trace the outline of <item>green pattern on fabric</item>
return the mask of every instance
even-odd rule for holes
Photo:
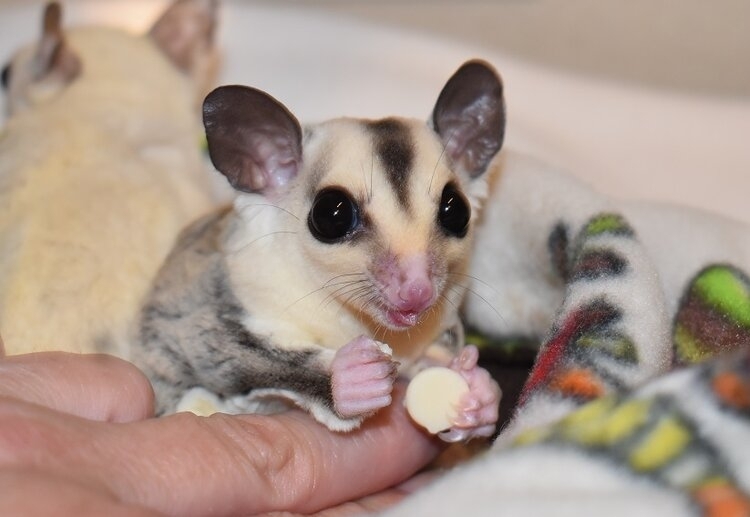
[[[586,226],[584,230],[587,237],[590,237],[607,233],[626,234],[631,234],[632,230],[623,217],[618,214],[601,214],[590,221]]]
[[[738,272],[727,266],[714,266],[706,270],[695,280],[694,287],[705,301],[730,319],[735,323],[744,327],[750,328],[750,295],[747,284]]]
[[[579,346],[591,349],[596,348],[605,354],[616,359],[629,364],[634,364],[638,362],[638,352],[633,342],[626,336],[614,334],[586,333],[576,340]]]

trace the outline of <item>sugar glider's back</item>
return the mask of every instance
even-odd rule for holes
[[[9,118],[0,138],[0,318],[0,330],[8,354],[45,350],[104,351],[127,357],[127,334],[153,276],[168,252],[180,228],[214,206],[211,185],[199,150],[202,133],[198,107],[211,78],[208,72],[217,59],[213,39],[217,2],[209,0],[177,0],[163,13],[147,34],[134,35],[113,28],[85,27],[63,30],[59,5],[50,3],[45,11],[41,39],[18,52],[3,72]]]

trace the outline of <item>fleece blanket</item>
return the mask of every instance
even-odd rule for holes
[[[649,207],[608,199],[577,183],[572,177],[513,157],[501,166],[501,179],[489,202],[505,204],[501,210],[486,214],[478,245],[478,262],[472,274],[493,292],[481,297],[484,307],[491,305],[494,318],[468,303],[466,318],[479,332],[467,338],[481,344],[487,366],[514,355],[508,346],[529,350],[534,330],[546,324],[517,398],[512,397],[508,421],[489,452],[441,477],[435,484],[409,499],[387,515],[450,515],[469,510],[476,515],[750,515],[750,281],[745,243],[750,237],[750,229],[741,224],[684,209]],[[506,293],[516,287],[514,281],[532,291],[526,298]],[[547,313],[528,306],[548,302]],[[685,239],[681,246],[673,245],[675,236]]]

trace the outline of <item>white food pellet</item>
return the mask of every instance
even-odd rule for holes
[[[410,382],[407,388],[405,399],[405,406],[412,419],[433,434],[449,429],[456,414],[456,409],[462,396],[469,391],[468,383],[458,372],[444,367],[432,367],[419,372]]]

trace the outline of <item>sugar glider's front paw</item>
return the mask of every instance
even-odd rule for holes
[[[337,351],[331,364],[331,379],[332,393],[335,411],[341,418],[351,418],[368,415],[390,404],[393,385],[397,372],[398,363],[393,360],[390,350],[387,346],[364,336],[359,336]]]
[[[501,392],[500,387],[487,371],[477,365],[479,354],[475,346],[467,345],[457,357],[453,359],[449,366],[453,370],[459,373],[468,382],[469,390],[461,399],[458,406],[456,416],[452,419],[453,426],[445,432],[439,434],[440,438],[449,442],[456,442],[478,437],[487,437],[492,435],[496,429]]]

